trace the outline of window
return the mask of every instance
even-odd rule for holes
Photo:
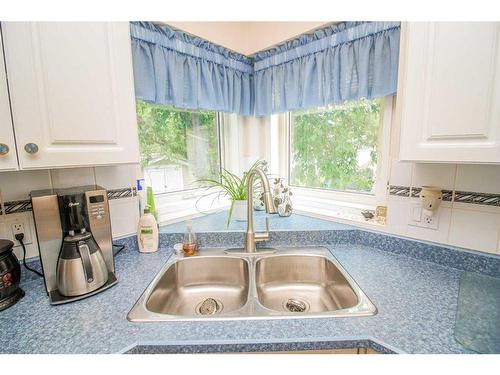
[[[304,111],[297,111],[271,117],[271,124],[275,123],[275,130],[271,135],[271,144],[278,146],[279,175],[286,176],[293,192],[293,202],[296,210],[313,213],[324,216],[335,217],[342,213],[358,215],[360,210],[373,209],[377,206],[386,204],[388,175],[390,159],[391,127],[394,97],[389,96],[370,100],[363,99]]]
[[[220,169],[219,129],[217,112],[211,111],[191,111],[137,101],[137,112],[141,161],[147,185],[152,187],[155,194],[175,192],[198,188],[197,179],[202,178],[218,178]]]
[[[364,99],[307,111],[290,113],[290,130],[289,181],[292,186],[374,194],[377,175],[379,129],[383,110],[382,99],[368,100]]]

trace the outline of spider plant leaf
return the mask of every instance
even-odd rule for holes
[[[230,209],[228,214],[227,227],[228,228],[230,223],[233,209],[234,205],[234,199],[231,203]]]

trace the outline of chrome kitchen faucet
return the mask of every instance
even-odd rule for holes
[[[256,253],[256,242],[269,240],[269,221],[267,216],[266,219],[266,232],[254,232],[253,223],[253,188],[255,176],[258,175],[261,179],[263,190],[263,199],[265,206],[266,213],[277,213],[273,200],[268,179],[265,173],[260,168],[255,168],[248,174],[247,189],[247,228],[245,238],[245,252],[250,253]]]

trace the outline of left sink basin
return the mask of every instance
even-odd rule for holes
[[[145,304],[148,311],[155,313],[191,317],[229,313],[243,307],[247,302],[249,290],[249,269],[248,262],[241,258],[222,256],[209,256],[180,259],[169,267],[152,287],[149,297]]]

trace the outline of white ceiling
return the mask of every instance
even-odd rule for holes
[[[176,28],[223,46],[232,50],[248,56],[282,42],[318,28],[330,22],[325,21],[317,22],[308,22],[304,21],[296,22],[228,22],[224,21],[218,22],[168,22],[164,22]]]

